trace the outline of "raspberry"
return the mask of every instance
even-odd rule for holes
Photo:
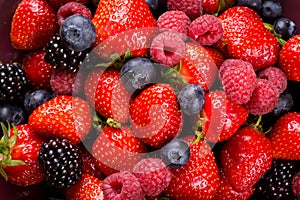
[[[264,79],[257,79],[256,83],[256,87],[252,95],[250,100],[244,105],[248,112],[254,115],[262,115],[270,112],[276,107],[279,97],[279,95],[268,80]]]
[[[117,200],[115,199],[122,200],[143,200],[144,198],[144,194],[140,184],[138,180],[134,175],[129,172],[125,171],[121,172],[118,172],[110,175],[103,180],[103,193],[106,200]]]
[[[238,59],[228,59],[224,61],[220,67],[219,73],[223,87],[226,93],[233,103],[238,104],[243,104],[249,101],[254,90],[256,85],[256,75],[254,70],[252,66],[249,62]]]
[[[300,171],[293,177],[292,184],[292,190],[295,196],[298,196],[296,197],[300,198]]]
[[[274,67],[269,67],[263,70],[258,73],[258,78],[266,79],[269,80],[269,81],[273,87],[277,90],[278,94],[282,93],[287,87],[287,80],[286,76],[282,70],[278,68]]]
[[[186,1],[178,0],[167,0],[167,6],[168,10],[177,10],[185,12],[186,15],[192,20],[193,20],[202,15],[203,7],[202,9],[202,4],[201,0],[184,0]]]
[[[76,73],[72,71],[65,70],[63,71],[55,71],[52,75],[50,80],[50,84],[53,91],[55,93],[59,95],[67,95],[78,94],[83,91],[82,84],[83,86],[81,77],[80,73]]]
[[[195,40],[202,45],[209,46],[217,42],[222,37],[223,33],[223,29],[221,21],[216,17],[215,16],[206,14],[206,15],[201,16],[196,19],[192,21],[189,27],[189,34],[188,32],[189,37],[190,37]]]
[[[183,34],[182,36],[184,40],[185,40],[188,34],[188,29],[191,22],[191,21],[187,15],[182,11],[167,11],[164,13],[158,18],[157,23],[158,27],[162,29],[164,29],[171,30],[175,32],[181,33]]]
[[[84,16],[90,19],[92,19],[92,15],[90,10],[84,5],[80,3],[76,2],[69,2],[65,4],[58,9],[57,16],[59,26],[61,26],[65,18],[66,19],[68,17],[72,15],[77,14]]]
[[[172,176],[172,174],[169,168],[165,165],[161,159],[157,158],[146,158],[137,163],[133,170],[133,174],[137,177],[145,194],[149,196],[156,196],[160,194],[169,184],[171,180]]]
[[[177,64],[178,64],[183,57],[184,55],[185,44],[184,42],[178,33],[168,31],[161,33],[154,38],[151,44],[150,51],[150,53],[153,58],[156,62],[158,62],[163,65],[170,66]]]

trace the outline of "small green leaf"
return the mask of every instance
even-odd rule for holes
[[[26,163],[24,161],[20,160],[11,160],[11,159],[5,162],[6,167],[7,166],[13,166],[26,165]]]
[[[8,178],[6,173],[0,164],[0,173],[3,178],[4,178],[7,182]]]
[[[10,152],[10,151],[7,146],[0,145],[0,154],[4,155],[8,155]],[[0,158],[0,160],[1,160],[1,159]]]
[[[2,138],[1,139],[1,144],[6,145],[9,137],[9,132],[7,128],[4,123],[0,122],[3,134]]]
[[[11,148],[14,146],[17,140],[18,136],[18,131],[16,127],[16,126],[13,125],[13,131],[14,135],[8,140],[8,146]]]

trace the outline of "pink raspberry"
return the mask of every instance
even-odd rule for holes
[[[80,3],[76,2],[69,2],[65,4],[58,9],[57,16],[59,26],[61,26],[64,20],[68,17],[72,15],[77,14],[84,16],[90,19],[92,19],[92,15],[90,10],[84,5]]]
[[[299,199],[300,197],[300,171],[293,177],[292,184],[292,190],[296,197],[297,196]]]
[[[184,40],[185,40],[188,34],[188,29],[191,22],[191,21],[187,15],[182,11],[167,11],[164,13],[158,18],[157,23],[158,27],[162,29],[171,30],[175,32],[176,32],[184,34],[182,36]]]
[[[254,90],[256,86],[256,75],[254,70],[252,66],[249,62],[238,59],[228,59],[224,61],[220,67],[219,73],[222,84],[225,91],[228,97],[233,103],[238,104],[243,104],[249,101]]]
[[[193,20],[202,15],[203,8],[202,7],[202,1],[200,0],[167,0],[167,6],[168,10],[177,10],[185,12],[186,15],[192,20]]]
[[[168,66],[172,66],[178,64],[183,57],[184,56],[185,44],[183,40],[178,33],[173,32],[169,31],[167,31],[159,34],[154,38],[151,44],[150,50],[150,54],[156,62],[160,63],[160,64]]]
[[[216,17],[212,15],[207,14],[199,17],[190,23],[188,36],[195,40],[202,45],[207,46],[213,45],[215,43],[220,39],[222,38],[223,34],[223,29],[221,21]]]
[[[169,168],[165,165],[161,159],[157,158],[146,158],[137,163],[133,170],[133,174],[137,177],[145,194],[149,196],[156,196],[160,194],[169,184],[172,178],[172,174]]]
[[[277,90],[278,94],[282,93],[287,87],[287,79],[285,74],[281,69],[274,67],[269,67],[265,69],[264,69],[258,73],[258,78],[266,79],[269,80],[269,81],[273,87]]]
[[[82,78],[83,78],[80,73],[76,73],[72,71],[65,70],[63,71],[55,71],[52,75],[50,81],[50,85],[54,93],[58,94],[59,95],[67,95],[78,94],[83,91],[83,82]]]
[[[121,171],[123,172],[118,172],[110,175],[103,180],[103,193],[106,200],[144,200],[145,195],[138,180],[134,175],[129,172],[125,171]]]
[[[268,80],[264,79],[257,79],[256,83],[256,87],[252,94],[251,98],[244,106],[248,112],[254,115],[261,115],[266,114],[272,111],[276,106],[278,102],[279,96],[279,95]]]

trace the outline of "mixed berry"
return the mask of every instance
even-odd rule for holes
[[[17,2],[9,27],[10,51],[21,53],[17,60],[15,55],[0,63],[0,175],[0,184],[18,189],[14,199],[117,200],[208,200],[237,199],[241,200],[280,199],[297,200],[300,196],[300,107],[298,103],[300,88],[300,35],[295,21],[282,15],[285,8],[279,0],[121,0],[22,0]],[[38,193],[28,192],[29,188]]]

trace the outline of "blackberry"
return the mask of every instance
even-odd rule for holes
[[[85,59],[90,49],[88,49],[81,51],[75,51],[67,47],[67,44],[63,41],[59,35],[59,34],[56,35],[52,37],[52,38],[47,44],[45,48],[45,53],[46,51],[44,58],[46,62],[47,62],[56,69],[59,70],[70,70],[74,72],[78,71],[80,66]]]
[[[80,179],[82,172],[82,157],[79,149],[77,145],[73,144],[68,140],[64,138],[54,138],[56,139],[51,139],[43,144],[39,152],[38,159],[41,165],[44,178],[46,182],[49,186],[54,187],[60,189],[65,189],[69,188],[73,185]]]
[[[296,161],[286,160],[274,159],[271,167],[264,176],[262,176],[260,180],[255,186],[255,196],[259,196],[263,199],[270,199],[274,200],[279,199],[293,200],[297,200],[297,197],[293,195],[292,188],[292,180],[294,176],[299,170],[299,163],[296,163]]]
[[[24,71],[19,64],[15,63],[11,64],[0,64],[0,103],[5,103],[18,101],[23,100],[28,87],[28,81],[26,75]]]

